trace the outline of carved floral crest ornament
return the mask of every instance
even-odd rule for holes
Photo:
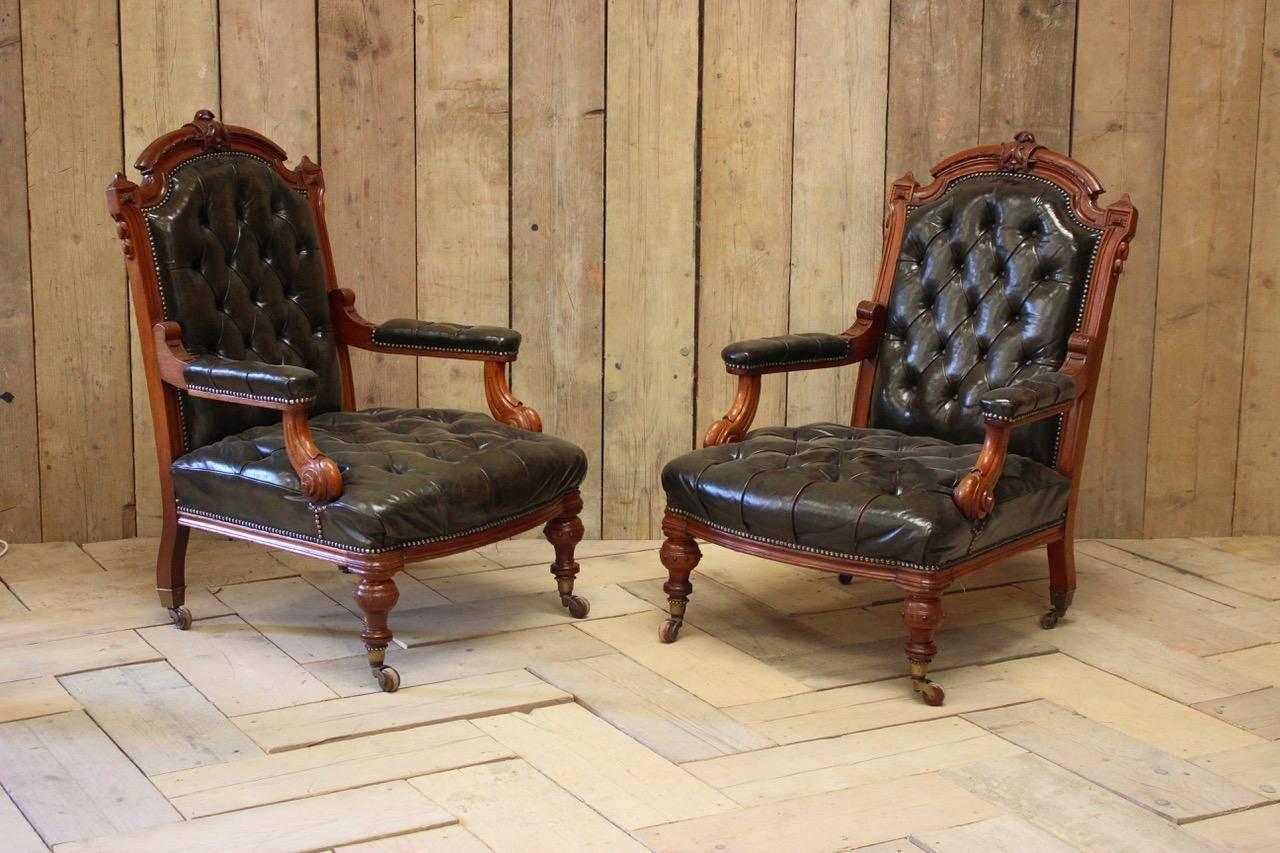
[[[1015,134],[1014,141],[1002,144],[999,157],[999,168],[1004,171],[1025,172],[1031,167],[1035,152],[1044,147],[1037,145],[1033,134],[1027,131],[1021,131]]]

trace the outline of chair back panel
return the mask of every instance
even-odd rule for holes
[[[328,303],[325,261],[315,219],[304,189],[286,184],[272,164],[248,152],[227,151],[194,156],[169,171],[167,190],[159,202],[142,210],[154,256],[163,319],[180,323],[184,346],[193,354],[304,367],[315,371],[322,381],[313,413],[342,409],[342,385],[335,334]],[[280,420],[280,412],[191,397],[182,393],[184,450],[194,449],[249,428]]]
[[[1065,360],[1069,336],[1080,327],[1102,229],[1085,224],[1074,214],[1067,193],[1045,178],[1005,171],[971,173],[955,180],[935,199],[909,209],[887,301],[887,315],[870,403],[869,426],[961,443],[981,443],[986,432],[979,399],[985,391],[1059,368]],[[1054,466],[1060,419],[1054,418],[1014,430],[1011,450]]]

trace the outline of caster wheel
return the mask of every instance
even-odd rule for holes
[[[676,641],[683,622],[672,619],[668,619],[662,623],[659,629],[659,638],[662,643],[670,644]]]
[[[571,595],[562,598],[562,602],[572,617],[579,619],[585,618],[590,613],[590,604],[588,600],[581,596]]]
[[[169,614],[174,625],[180,630],[186,631],[191,628],[193,619],[190,611],[184,606],[169,609]]]
[[[936,707],[942,705],[945,699],[945,692],[941,686],[933,682],[927,680],[921,683],[917,683],[916,688],[923,702],[927,705]]]
[[[838,576],[840,585],[850,585],[853,579],[852,575],[844,574],[839,574]]]
[[[380,687],[384,692],[393,693],[399,689],[400,685],[400,677],[397,670],[388,666],[383,666],[374,671],[375,677]]]
[[[1046,630],[1054,628],[1058,623],[1061,615],[1055,610],[1051,610],[1041,616],[1039,623],[1041,628]]]

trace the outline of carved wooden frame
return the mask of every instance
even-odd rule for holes
[[[937,200],[957,181],[973,174],[1006,172],[1044,179],[1065,192],[1074,216],[1101,233],[1078,329],[1070,335],[1067,354],[1060,371],[1074,376],[1076,398],[1030,417],[1010,422],[987,418],[983,449],[975,467],[956,485],[953,497],[960,511],[977,522],[992,510],[995,485],[1002,471],[1012,429],[1045,417],[1062,417],[1055,468],[1072,481],[1068,508],[1063,522],[975,555],[937,571],[888,566],[878,562],[819,554],[753,540],[668,511],[662,524],[671,552],[672,617],[661,631],[664,641],[676,638],[688,594],[688,576],[696,562],[694,538],[786,563],[840,574],[892,582],[908,593],[902,613],[912,636],[907,648],[917,688],[928,702],[941,702],[942,694],[925,679],[925,667],[933,655],[932,633],[941,620],[941,594],[951,583],[991,563],[1041,545],[1049,545],[1051,610],[1041,622],[1049,628],[1067,611],[1076,584],[1072,546],[1081,467],[1114,294],[1137,224],[1137,213],[1127,194],[1105,208],[1096,202],[1104,189],[1096,175],[1077,161],[1036,144],[1033,135],[1023,131],[1009,143],[971,148],[946,158],[932,169],[933,182],[922,187],[909,172],[890,186],[882,249],[873,298],[858,305],[856,322],[842,335],[852,340],[850,357],[840,362],[756,370],[728,367],[728,372],[738,376],[738,392],[728,413],[710,426],[703,441],[706,446],[741,440],[749,429],[759,401],[762,374],[860,362],[850,424],[865,427],[869,420],[880,338],[910,208]]]
[[[296,169],[285,167],[286,152],[256,131],[224,124],[202,109],[190,123],[153,141],[134,163],[143,178],[139,184],[118,173],[107,189],[107,203],[124,256],[139,330],[151,330],[139,336],[153,418],[163,516],[157,583],[163,605],[170,608],[179,627],[189,627],[191,616],[185,610],[184,552],[189,528],[204,530],[338,563],[362,578],[355,595],[366,615],[365,637],[375,669],[384,670],[381,654],[390,638],[385,616],[396,601],[391,576],[407,563],[456,553],[502,540],[546,522],[548,537],[557,536],[556,577],[569,579],[561,599],[574,615],[585,615],[586,601],[570,594],[577,564],[572,562],[573,545],[581,538],[581,498],[576,491],[525,515],[481,531],[406,548],[371,554],[266,531],[242,523],[199,516],[178,510],[169,466],[185,451],[180,409],[182,393],[240,404],[281,410],[287,455],[308,500],[319,505],[340,498],[344,485],[337,464],[323,455],[312,440],[308,420],[311,402],[270,402],[188,387],[182,370],[194,357],[183,347],[180,325],[165,318],[159,279],[144,211],[166,198],[171,172],[196,156],[218,152],[248,154],[268,163],[286,185],[306,197],[316,222],[334,325],[344,411],[356,408],[349,347],[405,355],[482,361],[485,398],[495,420],[526,430],[541,431],[539,414],[512,395],[505,371],[516,355],[490,355],[423,348],[385,347],[372,340],[373,325],[355,311],[355,293],[339,287],[325,217],[325,188],[322,168],[304,155]]]

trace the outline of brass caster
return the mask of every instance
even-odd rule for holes
[[[853,579],[853,576],[848,574],[838,574],[839,583],[842,585],[850,585]]]
[[[659,629],[659,638],[662,643],[668,644],[673,643],[677,640],[683,620],[669,619],[663,622]]]
[[[400,688],[400,677],[397,670],[389,666],[384,666],[374,669],[374,675],[382,691],[389,693],[394,693]]]
[[[338,569],[341,573],[346,574],[354,574],[351,568],[345,565],[338,565]]]
[[[193,618],[191,612],[184,606],[180,606],[176,608],[170,608],[168,611],[173,624],[180,630],[185,631],[191,629]]]
[[[576,595],[561,596],[562,605],[566,607],[570,615],[574,618],[581,619],[586,617],[590,611],[590,603],[586,598]]]
[[[927,679],[913,679],[913,686],[915,691],[919,693],[922,700],[926,705],[933,706],[941,706],[945,698],[945,693],[942,687],[936,683],[931,681]]]
[[[1057,624],[1062,615],[1055,608],[1042,615],[1039,621],[1040,628],[1047,630],[1054,628]]]

